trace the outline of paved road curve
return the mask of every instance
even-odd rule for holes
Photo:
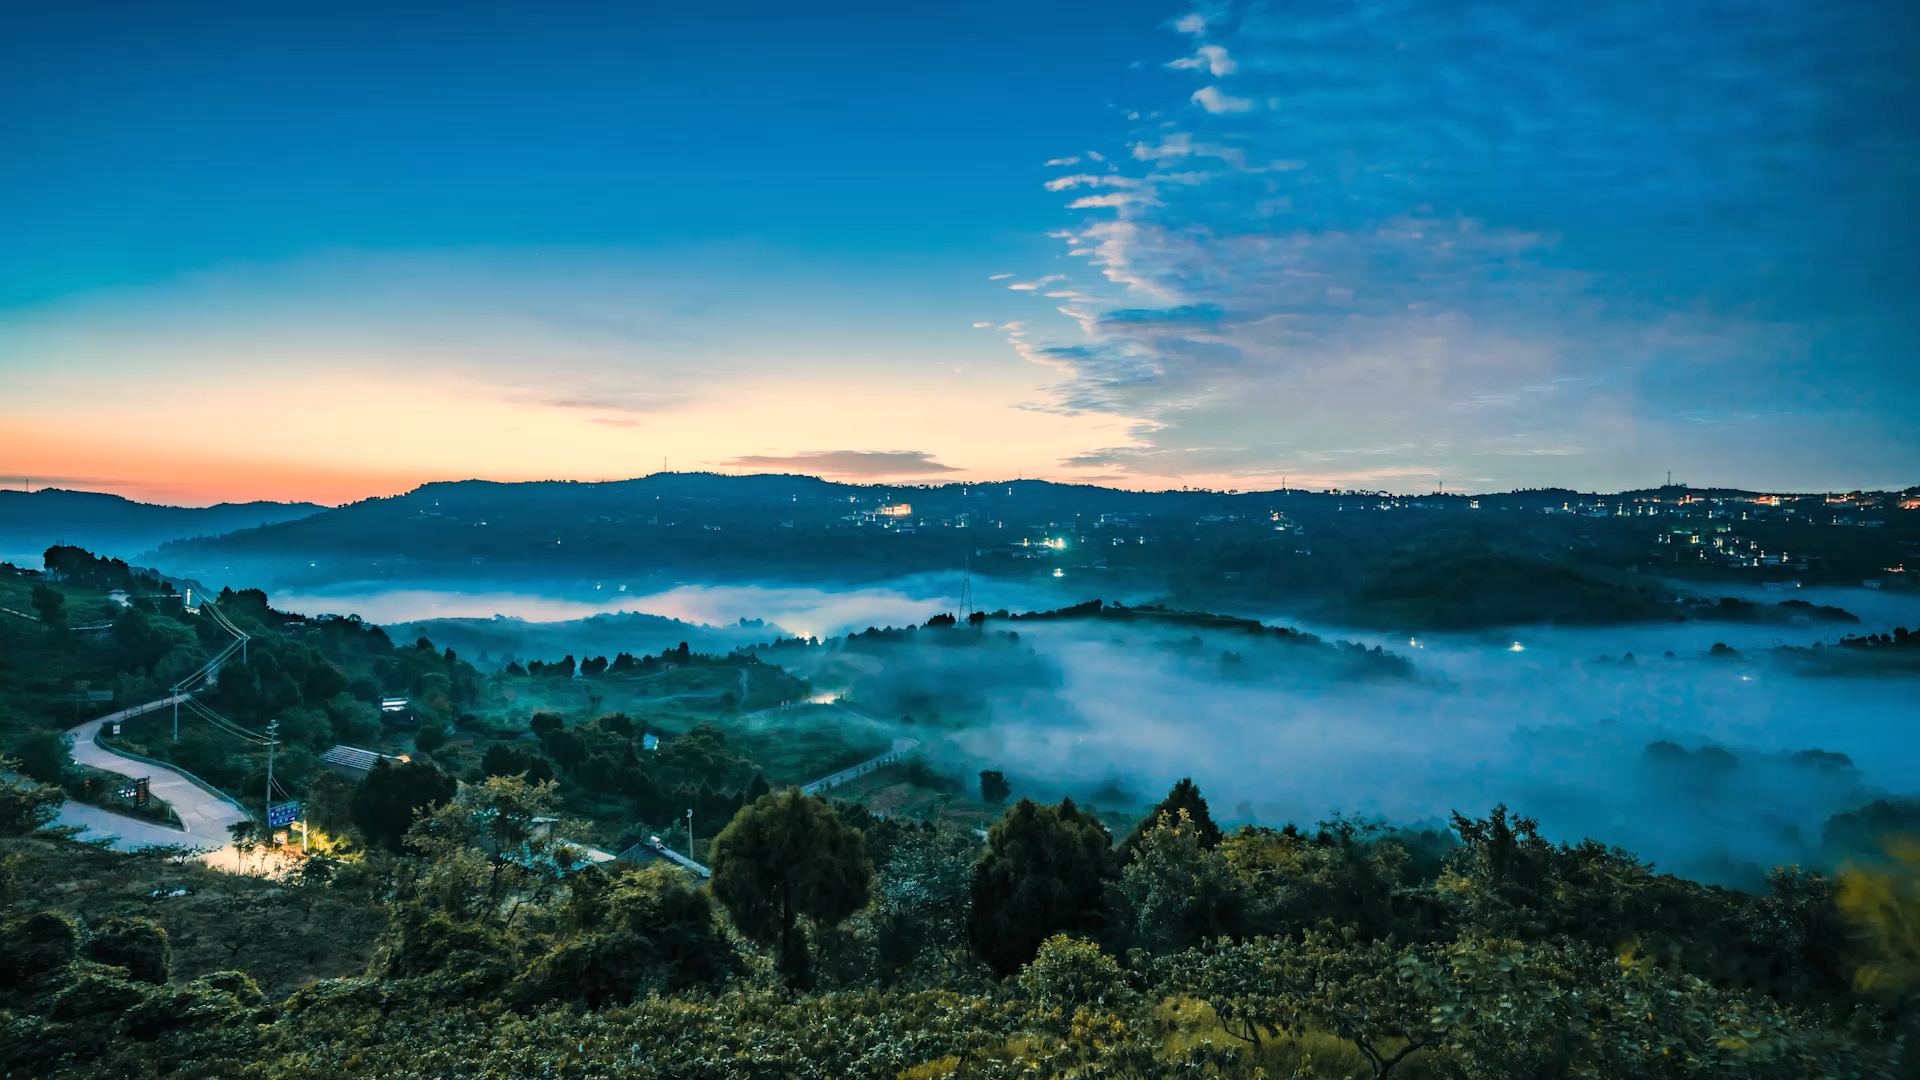
[[[117,836],[115,847],[124,850],[157,845],[179,844],[212,849],[226,847],[230,842],[229,826],[247,817],[247,813],[225,799],[212,794],[174,770],[117,754],[96,742],[95,737],[105,724],[173,705],[175,698],[169,698],[113,713],[70,729],[67,734],[75,762],[133,777],[149,777],[151,794],[170,803],[185,828],[177,829],[70,800],[63,804],[56,823],[84,827],[94,836]]]
[[[802,786],[800,790],[804,794],[816,794],[840,785],[904,758],[920,745],[919,741],[909,738],[895,737],[889,751],[861,763]]]

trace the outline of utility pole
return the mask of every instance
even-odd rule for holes
[[[277,743],[277,731],[278,721],[276,719],[269,722],[266,730],[269,753],[265,802],[266,806],[267,834],[270,841],[272,834],[272,811],[274,754]]]
[[[177,744],[178,740],[179,698],[181,696],[176,686],[172,705],[173,713],[173,742]]]
[[[693,810],[690,807],[687,812],[688,846],[688,857],[690,861],[695,861],[694,852]]]

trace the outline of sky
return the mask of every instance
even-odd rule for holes
[[[899,482],[1031,477],[1143,487],[1626,488],[1676,481],[1812,491],[1920,483],[1920,278],[1911,253],[1920,247],[1920,9],[1896,0],[1778,3],[1534,2],[1042,3],[143,5],[27,2],[10,6],[0,61],[0,482],[85,488],[180,504],[259,498],[345,502],[443,479],[618,478],[659,470],[786,471]]]

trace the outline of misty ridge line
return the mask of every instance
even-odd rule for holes
[[[1813,490],[1666,483],[1639,488],[1585,490],[1551,485],[1540,488],[1424,490],[1315,485],[1269,488],[1216,488],[1188,485],[1153,487],[1077,480],[1064,481],[1018,477],[936,483],[909,479],[844,480],[813,473],[770,470],[758,471],[664,470],[625,477],[594,479],[501,480],[482,477],[430,480],[391,495],[377,495],[335,504],[263,499],[195,504],[150,502],[107,491],[51,486],[31,487],[32,477],[18,476],[23,489],[0,488],[0,508],[9,511],[9,518],[32,508],[40,513],[86,511],[103,516],[114,509],[216,511],[276,508],[312,513],[480,487],[533,490],[555,490],[628,487],[683,479],[699,481],[797,481],[850,492],[935,491],[951,488],[986,488],[1035,485],[1140,495],[1209,494],[1268,496],[1287,494],[1399,498],[1472,499],[1504,496],[1558,498],[1575,497],[1630,498],[1677,492],[1700,497],[1810,499],[1841,495],[1872,498],[1920,493],[1920,484],[1897,488],[1854,487]],[[861,453],[892,454],[898,452],[834,451],[821,453]]]

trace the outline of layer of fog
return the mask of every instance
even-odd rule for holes
[[[1920,624],[1920,597],[1859,589],[1810,589],[1781,593],[1751,590],[1748,598],[1769,605],[1788,598],[1843,607],[1863,617],[1859,625],[1683,622],[1585,629],[1517,628],[1475,634],[1416,636],[1307,625],[1318,634],[1381,646],[1411,659],[1418,673],[1412,681],[1345,681],[1303,670],[1223,678],[1219,653],[1251,651],[1243,635],[1203,635],[1200,649],[1187,647],[1185,629],[1018,623],[1024,659],[1010,680],[1005,658],[968,658],[972,650],[919,649],[884,662],[919,682],[928,700],[963,685],[983,703],[958,731],[921,722],[901,730],[925,741],[935,764],[964,779],[980,768],[1003,768],[1021,793],[1049,799],[1069,794],[1113,810],[1138,810],[1184,774],[1197,779],[1224,820],[1308,823],[1341,811],[1405,823],[1437,823],[1453,810],[1478,814],[1499,801],[1536,816],[1555,839],[1593,837],[1634,850],[1664,868],[1709,880],[1749,886],[1776,862],[1817,860],[1822,822],[1882,790],[1906,790],[1920,770],[1912,681],[1798,677],[1772,661],[1769,648]],[[385,623],[499,614],[546,621],[633,610],[717,627],[762,618],[773,634],[827,637],[872,626],[911,625],[959,607],[960,575],[934,573],[865,586],[674,584],[622,593],[611,583],[501,583],[464,589],[367,586],[275,595],[275,606],[298,611],[351,611]],[[974,607],[1022,610],[1064,606],[1100,592],[1075,581],[1006,581],[975,576]],[[1692,751],[1719,746],[1732,754],[1649,759],[1647,745],[1663,739]],[[1811,748],[1848,755],[1852,769],[1795,762],[1788,755]],[[1281,612],[1255,608],[1240,613],[1299,627]],[[1715,642],[1740,650],[1734,659],[1707,659]],[[788,653],[771,658],[804,669],[818,665]]]
[[[1912,681],[1798,677],[1763,651],[1777,639],[1803,643],[1820,637],[1820,628],[1689,623],[1414,638],[1321,631],[1398,651],[1418,666],[1413,680],[1331,678],[1284,649],[1237,634],[1193,634],[1183,628],[1102,623],[1013,623],[1026,657],[1014,665],[988,651],[913,646],[880,655],[879,664],[907,681],[968,689],[980,702],[959,731],[918,722],[910,729],[946,769],[964,777],[981,767],[1006,770],[1020,793],[1050,799],[1065,794],[1112,809],[1136,809],[1188,774],[1200,782],[1220,818],[1235,821],[1311,823],[1339,811],[1404,823],[1438,823],[1455,810],[1475,815],[1500,802],[1537,817],[1550,836],[1569,841],[1589,836],[1628,848],[1672,871],[1726,884],[1755,885],[1768,867],[1785,862],[1818,863],[1823,822],[1883,791],[1908,791],[1920,765]],[[1920,624],[1920,607],[1910,598],[1883,597],[1860,630]],[[1816,749],[1848,756],[1851,767],[1792,755]],[[1704,655],[1718,641],[1743,651],[1732,659]],[[1659,741],[1677,743],[1687,754],[1648,752]],[[860,693],[870,695],[880,676],[869,670]],[[1244,663],[1221,665],[1228,650]]]
[[[877,626],[915,625],[938,613],[958,610],[963,582],[959,573],[911,575],[868,586],[838,587],[815,584],[722,584],[676,581],[663,587],[598,581],[542,581],[521,579],[473,582],[459,589],[447,588],[444,582],[351,582],[325,588],[293,588],[271,592],[271,602],[279,609],[310,615],[350,613],[386,626],[443,618],[489,618],[496,615],[545,622],[579,619],[601,614],[640,613],[659,615],[692,624],[719,627],[757,618],[768,624],[770,635],[826,637]],[[976,608],[1026,610],[1069,605],[1087,598],[1084,585],[1048,579],[1036,583],[974,577],[972,587]]]

